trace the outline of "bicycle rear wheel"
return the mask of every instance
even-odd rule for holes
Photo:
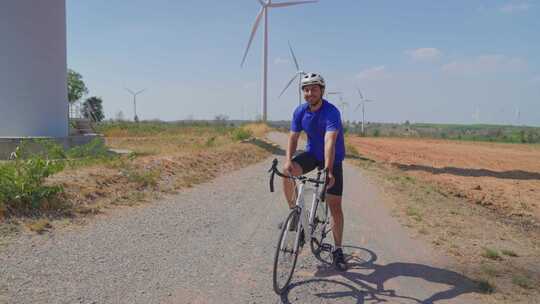
[[[277,246],[274,259],[273,280],[273,286],[276,293],[281,295],[287,288],[291,280],[294,270],[299,252],[298,248],[300,244],[295,244],[300,226],[300,214],[299,210],[295,209],[291,211],[283,225]],[[294,216],[298,217],[297,225],[293,231],[289,231],[289,226]]]
[[[310,242],[311,251],[315,256],[321,252],[322,245],[325,238],[329,231],[329,224],[330,220],[329,215],[329,211],[327,203],[319,201],[316,205],[316,209],[313,222],[313,226],[314,228],[312,238]]]

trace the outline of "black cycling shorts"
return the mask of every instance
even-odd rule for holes
[[[324,168],[324,163],[316,159],[314,155],[308,152],[301,152],[293,157],[292,161],[297,163],[301,166],[303,175],[317,168],[321,169]],[[340,163],[335,163],[333,169],[333,174],[335,178],[335,183],[331,188],[327,189],[327,193],[338,196],[342,196],[343,190],[343,169],[341,161]]]

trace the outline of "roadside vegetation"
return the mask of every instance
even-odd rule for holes
[[[366,125],[366,136],[375,137],[402,137],[425,138],[474,141],[498,142],[513,143],[540,143],[540,128],[523,126],[497,125],[478,124],[474,125],[412,123],[406,122],[402,124],[378,123],[370,123]],[[350,134],[361,135],[361,125],[358,123],[352,123],[348,125],[348,130]]]
[[[417,179],[389,163],[369,159],[362,151],[362,146],[349,146],[356,151],[348,155],[359,153],[359,157],[351,157],[350,162],[363,169],[364,173],[370,176],[372,181],[382,188],[385,200],[392,209],[392,214],[417,237],[429,242],[438,250],[455,257],[457,264],[448,266],[478,282],[478,287],[492,303],[534,303],[540,296],[540,270],[539,266],[540,248],[540,224],[529,216],[512,216],[494,209],[487,208],[481,204],[471,203],[458,193],[449,193],[442,184],[423,179]]]
[[[255,163],[266,157],[269,152],[250,144],[246,140],[257,134],[262,135],[269,130],[266,125],[254,124],[237,127],[222,123],[180,122],[176,123],[154,122],[101,122],[96,128],[104,135],[104,141],[96,140],[86,145],[66,150],[50,141],[25,142],[12,154],[12,160],[0,163],[0,238],[25,228],[25,230],[43,233],[57,226],[83,221],[85,217],[103,212],[108,207],[138,205],[175,192],[180,189],[204,182],[233,170]],[[36,150],[34,146],[40,146],[39,153],[29,153]],[[108,149],[116,149],[119,153],[113,153]]]

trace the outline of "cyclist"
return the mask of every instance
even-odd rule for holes
[[[327,188],[326,201],[330,209],[333,221],[333,233],[335,248],[332,253],[334,266],[341,271],[347,270],[341,246],[344,220],[341,206],[343,186],[343,174],[342,161],[344,160],[345,152],[343,129],[339,109],[323,98],[326,85],[322,76],[315,73],[308,73],[303,75],[301,85],[306,103],[298,106],[294,112],[289,135],[285,162],[283,170],[287,175],[298,176],[318,168],[327,168],[329,181]],[[283,179],[285,196],[290,208],[295,208],[294,182],[289,179]],[[307,144],[305,150],[293,157],[296,151],[299,137],[302,130],[307,134]]]

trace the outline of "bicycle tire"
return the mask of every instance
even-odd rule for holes
[[[321,252],[321,247],[328,231],[326,230],[329,223],[329,212],[327,203],[319,201],[317,202],[314,216],[313,225],[314,225],[313,234],[310,243],[310,247],[313,254],[316,255]]]
[[[273,279],[273,283],[274,291],[279,295],[283,294],[287,289],[292,277],[296,264],[299,252],[299,243],[294,247],[296,236],[299,232],[300,224],[300,220],[299,218],[297,225],[295,233],[290,233],[294,231],[288,231],[288,224],[296,213],[300,217],[299,210],[296,209],[291,211],[287,218],[282,227],[275,254],[274,258]],[[278,276],[278,266],[280,265],[279,260],[280,257],[287,258],[291,264],[289,269],[291,270],[285,271],[285,277]],[[289,246],[285,249],[290,251],[289,252],[281,250],[281,245],[283,240],[285,236],[291,237],[289,240],[285,240]],[[285,282],[278,282],[278,279],[285,279]],[[290,253],[289,257],[285,256]]]

